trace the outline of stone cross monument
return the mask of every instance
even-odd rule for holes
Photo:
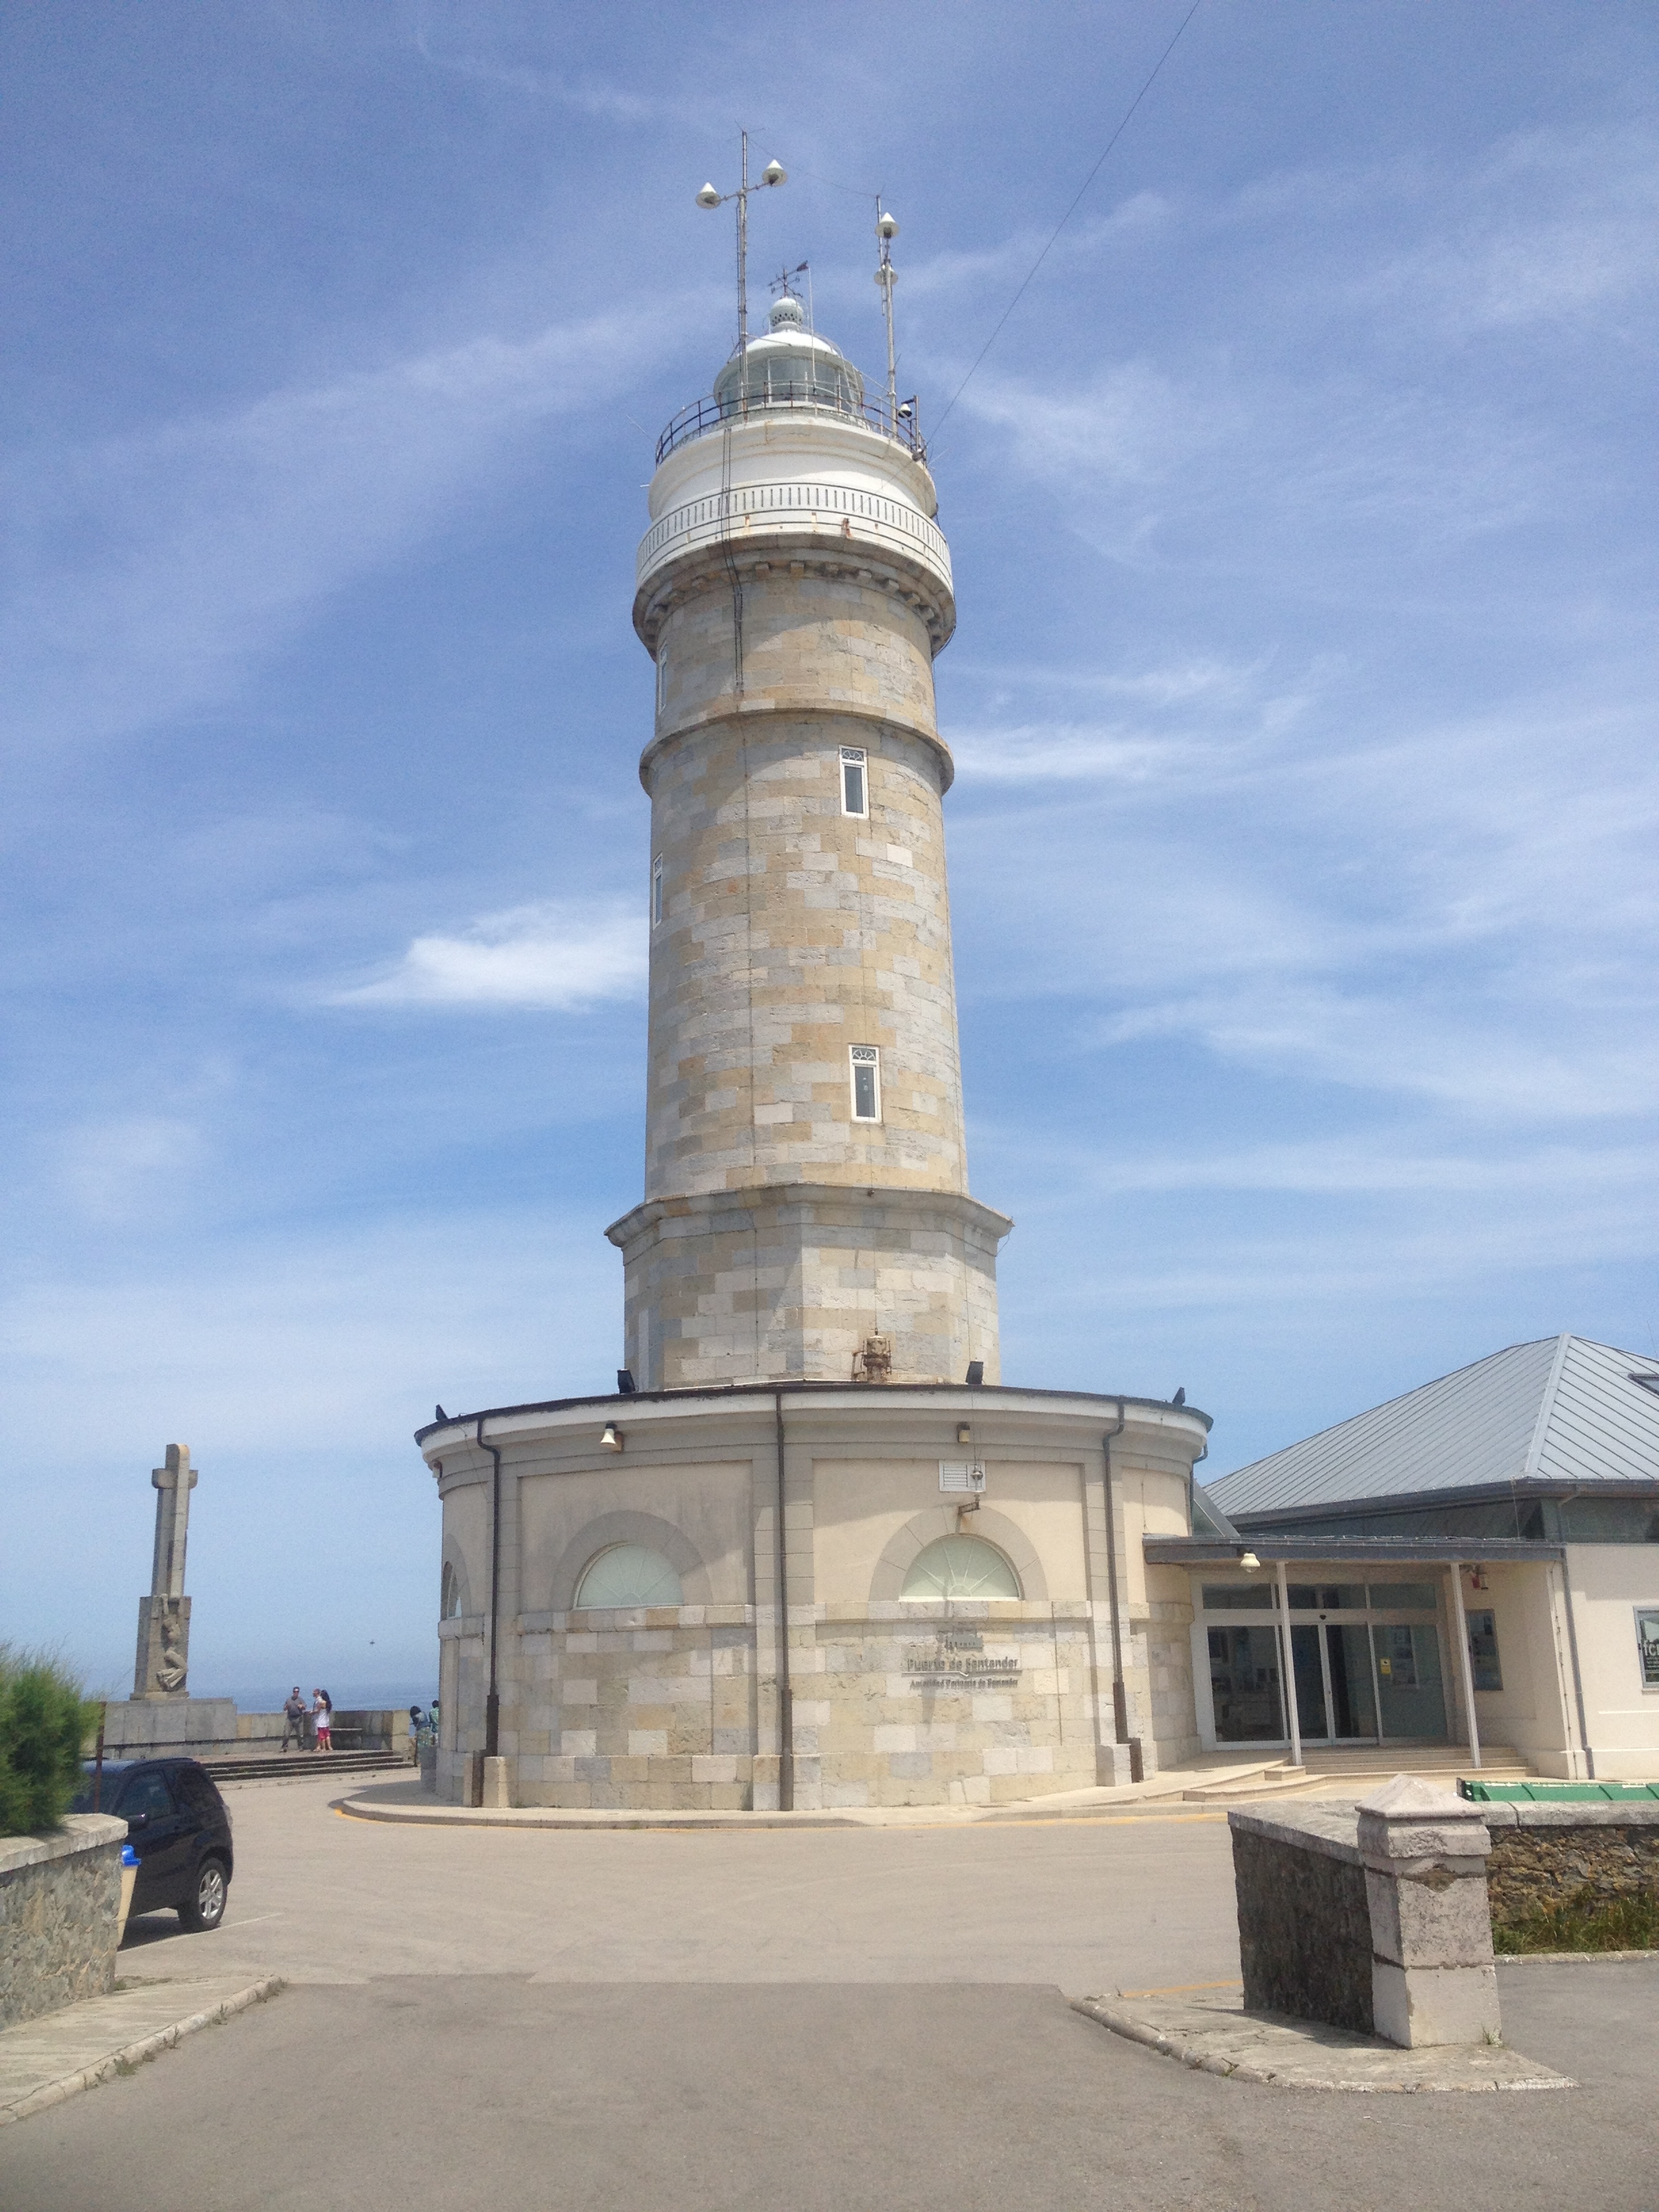
[[[134,1700],[185,1696],[191,1601],[184,1593],[186,1541],[191,1492],[198,1480],[186,1445],[169,1444],[165,1465],[152,1471],[151,1480],[158,1494],[150,1594],[139,1601]]]
[[[786,294],[771,307],[769,330],[732,356],[706,400],[669,425],[649,491],[652,523],[640,550],[634,624],[656,665],[656,726],[640,767],[652,805],[647,1158],[644,1201],[606,1232],[625,1256],[627,1360],[641,1390],[791,1379],[925,1383],[999,1381],[996,1250],[1012,1224],[968,1193],[942,805],[954,769],[936,721],[933,661],[956,623],[951,562],[913,410],[870,400],[859,372]]]

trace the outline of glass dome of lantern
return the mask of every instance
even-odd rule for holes
[[[858,416],[864,410],[864,383],[860,374],[830,340],[807,329],[801,301],[786,292],[769,308],[768,332],[750,341],[742,354],[733,354],[716,379],[714,397],[721,416],[771,407],[815,407]]]

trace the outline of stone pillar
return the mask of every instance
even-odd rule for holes
[[[188,1445],[169,1444],[164,1466],[152,1470],[151,1480],[157,1492],[151,1591],[140,1603],[133,1699],[185,1696],[191,1602],[184,1589],[190,1492],[198,1481],[198,1471],[191,1467]]]
[[[1499,2040],[1499,2014],[1486,1880],[1486,1861],[1492,1847],[1481,1807],[1401,1774],[1358,1807],[1357,1841],[1364,1872],[1370,1923],[1374,2033],[1403,2047]]]

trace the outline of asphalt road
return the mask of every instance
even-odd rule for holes
[[[553,2212],[748,2212],[873,2206],[1031,2212],[1317,2212],[1494,2204],[1659,2212],[1659,1964],[1502,1969],[1508,2039],[1584,2086],[1552,2094],[1389,2097],[1269,2090],[1190,2072],[1115,2037],[1068,2008],[1066,1994],[1228,1978],[1237,1973],[1226,1829],[1214,1819],[798,1833],[411,1831],[344,1821],[327,1808],[325,1784],[239,1790],[234,1803],[240,1859],[230,1920],[212,1939],[177,1937],[160,1918],[122,1955],[125,1972],[276,1971],[291,1978],[285,1993],[155,2062],[0,2135],[0,2207],[16,2212],[229,2212],[255,2206],[438,2212],[501,2198]]]

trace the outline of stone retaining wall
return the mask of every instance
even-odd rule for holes
[[[1512,1926],[1539,1910],[1559,1905],[1586,1887],[1604,1901],[1644,1893],[1659,1896],[1659,1804],[1607,1803],[1604,1805],[1522,1803],[1482,1807],[1493,1842],[1487,1875],[1493,1924]]]
[[[120,1852],[128,1833],[125,1821],[106,1815],[70,1815],[60,1829],[46,1834],[0,1839],[0,2029],[27,2021],[82,1998],[108,1994],[114,1985],[120,1894]]]
[[[1372,2026],[1371,1932],[1364,1871],[1356,1850],[1327,1856],[1316,1837],[1304,1833],[1295,1843],[1233,1826],[1232,1834],[1243,1977],[1249,2005],[1369,2033]]]

